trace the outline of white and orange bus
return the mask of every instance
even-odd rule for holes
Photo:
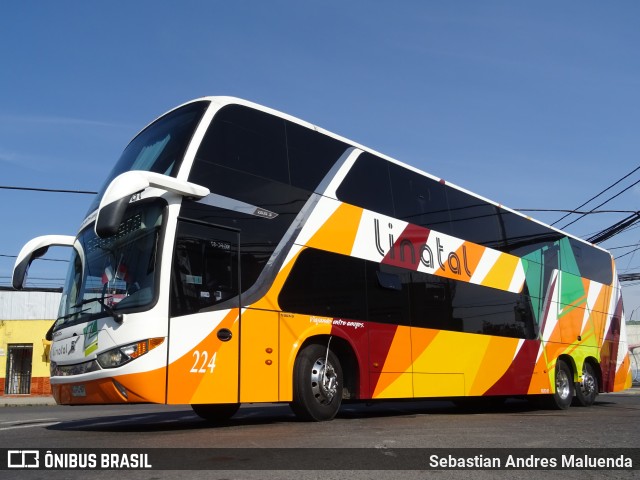
[[[367,148],[285,114],[233,97],[209,97],[186,103],[155,120],[129,143],[82,222],[78,236],[43,236],[26,243],[14,267],[13,287],[22,288],[29,265],[52,245],[67,245],[73,250],[57,320],[51,329],[51,384],[58,404],[164,403],[189,405],[205,419],[218,420],[232,416],[242,402],[289,402],[298,416],[310,420],[333,419],[344,400],[531,396],[563,410],[573,403],[592,405],[598,393],[629,388],[631,377],[620,288],[612,256],[602,249]]]

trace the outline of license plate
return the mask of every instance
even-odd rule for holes
[[[72,392],[71,392],[73,397],[85,397],[86,395],[85,385],[75,385],[73,386],[72,387]]]

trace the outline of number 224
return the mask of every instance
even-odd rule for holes
[[[193,351],[194,363],[189,373],[206,373],[208,367],[210,373],[213,373],[216,365],[216,360],[217,352],[214,353],[210,360],[209,360],[207,351],[200,352],[197,350]]]

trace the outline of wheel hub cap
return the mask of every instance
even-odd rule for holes
[[[335,369],[330,363],[325,364],[324,358],[318,358],[312,367],[311,380],[312,391],[317,401],[321,404],[330,404],[335,397],[338,389],[337,376]]]

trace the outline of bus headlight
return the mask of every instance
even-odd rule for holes
[[[163,343],[165,338],[160,337],[141,341],[112,349],[97,355],[97,360],[100,366],[106,369],[119,367],[145,354]]]

